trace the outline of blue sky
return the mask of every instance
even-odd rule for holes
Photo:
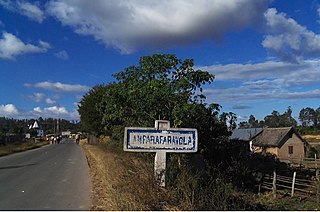
[[[0,0],[0,115],[12,118],[64,118],[70,120],[79,120],[77,105],[83,95],[93,86],[114,81],[112,74],[121,71],[126,67],[138,64],[139,57],[156,53],[168,53],[177,55],[181,59],[193,58],[197,68],[208,71],[215,75],[215,81],[203,89],[209,103],[220,103],[223,111],[236,113],[239,121],[247,120],[251,113],[260,121],[274,110],[284,113],[290,105],[297,120],[300,109],[307,107],[318,108],[320,104],[320,0],[196,0],[165,0],[161,1],[151,0],[91,0],[56,0],[38,1],[16,0]]]

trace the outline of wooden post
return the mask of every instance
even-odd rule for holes
[[[274,169],[273,174],[273,196],[275,200],[276,197],[276,172]]]
[[[317,171],[317,154],[315,153],[314,157],[315,155],[315,168]]]
[[[316,169],[316,184],[317,182],[316,186],[317,190],[316,192],[317,200],[318,205],[320,201],[320,194],[319,196],[320,192],[320,188],[319,173],[319,169]]]
[[[294,195],[294,189],[296,177],[296,172],[295,173],[294,171],[292,184],[291,197],[295,196]]]
[[[300,170],[301,172],[302,166],[302,155],[300,153],[300,161],[299,159],[300,165],[299,163]]]

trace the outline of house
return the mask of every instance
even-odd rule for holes
[[[252,146],[252,141],[258,134],[262,132],[263,129],[261,128],[248,128],[244,129],[237,129],[233,130],[232,134],[230,138],[230,141],[234,143],[238,143],[238,144],[243,146],[242,150],[246,151],[246,152],[250,151],[249,152],[253,151]]]
[[[33,124],[29,125],[29,129],[33,129],[36,130],[36,136],[39,137],[43,137],[44,135],[44,131],[40,125],[39,125],[37,121],[36,120]]]
[[[252,141],[253,147],[253,152],[256,153],[263,153],[261,154],[269,153],[273,154],[281,160],[287,160],[291,158],[298,158],[305,159],[305,143],[303,139],[296,130],[292,127],[284,127],[282,128],[264,128],[262,132],[255,137]]]

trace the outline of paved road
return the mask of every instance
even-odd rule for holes
[[[89,210],[91,205],[91,187],[89,173],[89,168],[84,153],[79,145],[72,141],[64,139],[60,144],[53,144],[37,149],[2,157],[0,157],[0,210]]]

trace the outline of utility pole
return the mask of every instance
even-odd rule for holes
[[[57,119],[57,134],[59,134],[60,128],[59,123],[59,119]]]

